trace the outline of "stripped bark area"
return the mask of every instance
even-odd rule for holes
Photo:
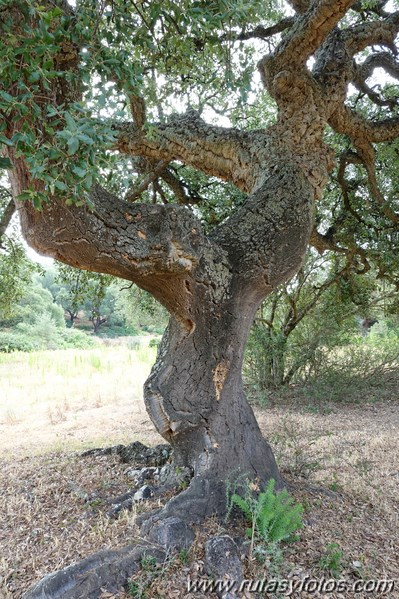
[[[26,240],[38,251],[76,267],[115,275],[133,282],[154,295],[170,311],[170,322],[161,344],[157,361],[144,388],[147,410],[157,430],[173,446],[176,464],[193,468],[194,476],[189,488],[169,503],[164,513],[195,520],[225,509],[225,480],[242,474],[263,483],[272,478],[283,485],[272,451],[262,435],[244,395],[241,371],[245,344],[257,307],[269,292],[300,269],[310,238],[322,252],[328,242],[314,228],[314,205],[322,195],[334,164],[334,152],[323,139],[327,126],[348,137],[367,170],[371,192],[394,223],[399,215],[386,206],[375,177],[373,144],[394,139],[399,135],[398,117],[379,122],[369,121],[346,106],[347,87],[353,80],[357,86],[378,67],[386,67],[392,76],[398,76],[398,65],[391,49],[399,27],[399,13],[385,13],[383,7],[363,24],[340,24],[350,10],[360,10],[355,0],[291,0],[296,14],[274,28],[259,29],[238,39],[267,36],[284,30],[283,38],[272,54],[263,57],[258,66],[265,88],[278,104],[277,121],[265,130],[246,131],[207,124],[195,111],[174,115],[165,122],[151,124],[152,135],[147,134],[144,103],[133,92],[130,98],[133,121],[112,123],[117,136],[115,151],[137,158],[145,178],[142,186],[127,195],[128,202],[95,184],[90,195],[94,207],[67,206],[56,196],[38,213],[30,203],[18,201],[18,195],[28,187],[37,185],[23,158],[14,156],[12,148],[6,150],[15,167],[10,173],[12,189]],[[248,195],[246,201],[208,235],[190,208],[184,205],[184,192],[167,165],[176,160],[210,175],[231,182]],[[137,202],[141,189],[161,176],[176,190],[177,204],[155,205]],[[375,43],[387,47],[385,54],[371,55],[363,66],[355,63],[358,53]],[[79,96],[79,91],[54,85],[53,102],[58,104]],[[80,49],[68,47],[67,68],[73,69]],[[18,128],[17,120],[10,124],[7,134],[12,135]],[[315,60],[311,69],[306,65],[312,56]]]

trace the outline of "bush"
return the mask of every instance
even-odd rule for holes
[[[37,344],[39,349],[50,350],[56,349],[62,346],[63,341],[62,336],[63,329],[59,328],[53,319],[51,314],[42,313],[36,317],[36,318],[31,324],[27,323],[19,323],[16,328],[21,334],[30,338]]]
[[[320,349],[322,356],[316,368],[309,372],[307,378],[308,382],[318,381],[327,384],[339,382],[345,385],[351,379],[365,380],[391,370],[399,369],[399,341],[396,335],[388,335],[384,337],[360,337],[354,338],[351,344],[334,350]]]
[[[83,332],[73,328],[67,328],[61,333],[62,339],[62,348],[88,349],[96,346],[97,342],[95,338]]]
[[[31,338],[30,336],[19,333],[15,333],[10,331],[0,331],[0,352],[6,353],[10,353],[14,351],[31,352],[39,349],[40,347],[37,340]]]
[[[0,331],[0,352],[7,352],[18,351],[29,352],[39,350],[49,350],[75,348],[78,349],[88,349],[97,345],[96,341],[93,337],[74,329],[62,328],[58,328],[49,315],[42,315],[34,324],[19,323],[14,331]]]

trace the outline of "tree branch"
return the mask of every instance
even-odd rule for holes
[[[267,39],[272,36],[282,32],[289,28],[295,23],[296,19],[295,17],[286,17],[274,25],[267,27],[262,26],[258,26],[254,29],[250,31],[244,31],[236,35],[225,34],[222,38],[231,41],[245,41],[251,39]]]
[[[0,248],[1,246],[1,240],[7,228],[16,209],[15,207],[14,200],[13,202],[12,198],[6,206],[1,216],[0,223]]]
[[[169,119],[168,124],[159,124],[151,128],[147,135],[140,131],[133,123],[116,123],[112,126],[118,133],[118,140],[114,148],[125,154],[142,156],[150,159],[170,161],[179,160],[196,168],[207,174],[226,180],[231,180],[241,189],[248,191],[248,176],[249,158],[246,151],[246,144],[247,134],[238,130],[212,126],[205,123],[195,111],[189,111],[183,115],[175,115]]]
[[[330,116],[329,123],[336,132],[346,135],[353,140],[358,139],[360,144],[362,140],[376,143],[392,141],[399,137],[399,117],[395,117],[378,121],[369,121],[345,105],[342,105]]]
[[[399,30],[399,11],[389,15],[386,19],[359,24],[347,29],[342,32],[343,39],[349,56],[352,57],[366,48],[373,45],[382,45],[392,49],[395,54],[396,50],[394,44],[395,38]]]
[[[191,203],[194,203],[188,194],[187,194],[183,184],[180,179],[173,174],[170,169],[166,169],[162,174],[162,178],[174,194],[178,204],[187,205]]]
[[[343,195],[343,199],[344,207],[347,213],[352,215],[357,222],[363,222],[361,218],[356,211],[352,208],[349,196],[349,187],[348,183],[345,178],[345,173],[346,167],[350,164],[363,164],[363,161],[359,155],[354,152],[347,151],[341,155],[337,178]]]
[[[22,230],[27,241],[38,252],[52,257],[72,266],[95,272],[107,273],[134,282],[154,295],[172,313],[181,321],[188,321],[188,296],[185,283],[197,266],[203,251],[208,247],[201,225],[190,210],[182,206],[171,205],[129,204],[110,194],[99,186],[94,186],[91,197],[95,209],[84,206],[66,207],[63,201],[55,198],[39,212],[28,202],[16,202],[20,213]]]
[[[333,238],[321,233],[314,227],[311,233],[309,243],[313,247],[321,254],[325,251],[333,251],[339,253],[345,254],[347,251],[347,249],[339,247]]]
[[[399,80],[399,64],[392,55],[388,52],[381,52],[368,56],[367,59],[360,65],[356,65],[356,68],[360,76],[365,80],[366,80],[372,75],[375,68],[382,68],[392,77]]]
[[[165,169],[169,161],[162,160],[158,162],[158,163],[152,171],[150,171],[139,185],[133,189],[129,190],[124,199],[129,202],[133,202],[139,198],[144,191],[148,188],[150,184],[156,180]]]
[[[320,0],[312,4],[307,11],[303,13],[303,8],[308,5],[308,2],[304,2],[300,1],[292,2],[303,15],[297,19],[294,25],[288,34],[281,43],[273,59],[276,63],[276,69],[288,68],[292,69],[296,66],[304,66],[309,57],[317,50],[328,35],[346,13],[350,7],[354,2],[354,0],[340,0],[333,2],[329,0]]]
[[[353,74],[352,83],[356,86],[359,91],[368,96],[373,103],[379,106],[388,106],[392,111],[398,104],[399,96],[385,99],[378,93],[368,86],[366,82],[369,77],[371,77],[375,68],[382,68],[392,77],[399,80],[399,63],[387,52],[382,52],[377,54],[373,54],[366,59],[363,63],[359,65],[354,62],[353,67]]]
[[[337,111],[330,120],[333,128],[338,132],[348,136],[352,141],[356,149],[358,155],[361,159],[366,169],[371,195],[381,209],[383,213],[389,220],[395,224],[399,222],[399,215],[387,203],[379,188],[375,171],[375,151],[371,142],[389,141],[399,136],[399,118],[391,119],[377,123],[365,120],[362,117],[345,106],[343,106],[341,111]]]

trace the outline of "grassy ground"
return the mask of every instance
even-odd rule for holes
[[[151,441],[153,428],[147,416],[142,398],[142,387],[156,356],[156,350],[145,345],[135,350],[122,346],[101,347],[89,350],[63,350],[26,353],[0,354],[0,453],[4,455],[17,454],[21,456],[57,450],[86,448],[113,440],[117,443],[127,441],[133,436]]]
[[[140,440],[150,445],[160,441],[147,417],[141,397],[141,387],[154,358],[154,351],[146,348],[135,351],[120,346],[85,351],[65,351],[28,354],[0,355],[0,446],[2,455],[0,473],[0,593],[2,599],[19,599],[25,589],[42,576],[101,548],[123,546],[136,538],[135,514],[125,513],[115,522],[105,517],[107,499],[127,491],[129,483],[124,473],[126,467],[113,456],[80,458],[76,452],[82,448]],[[318,578],[335,576],[350,581],[360,577],[399,579],[397,551],[399,544],[398,500],[399,464],[398,437],[399,419],[397,387],[389,393],[384,392],[384,402],[378,402],[374,392],[372,403],[363,393],[357,404],[330,404],[321,410],[291,402],[257,411],[260,426],[272,444],[292,493],[305,507],[304,527],[298,541],[285,547],[283,563],[279,567],[280,576],[297,579],[307,575]],[[155,573],[145,572],[137,582],[135,597],[159,598],[164,597],[201,597],[185,592],[186,575],[196,577],[200,571],[204,543],[208,535],[223,531],[232,532],[230,523],[209,522],[197,532],[197,542],[190,554],[173,559]],[[245,562],[247,577],[260,578],[270,575],[269,566],[248,558]],[[347,593],[324,595],[335,599],[355,596]],[[386,597],[399,597],[399,585]],[[358,598],[380,595],[359,594]]]

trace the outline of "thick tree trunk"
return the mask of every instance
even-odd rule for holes
[[[200,519],[207,515],[223,512],[226,508],[226,482],[248,479],[262,486],[269,478],[274,478],[279,488],[283,484],[272,451],[261,433],[252,410],[245,398],[241,371],[244,347],[258,302],[250,296],[218,304],[206,302],[204,296],[196,302],[196,328],[189,335],[173,317],[170,322],[159,349],[158,359],[145,386],[145,400],[148,412],[158,431],[174,447],[174,458],[176,465],[192,467],[193,477],[190,487],[168,505],[166,512],[193,520]]]

